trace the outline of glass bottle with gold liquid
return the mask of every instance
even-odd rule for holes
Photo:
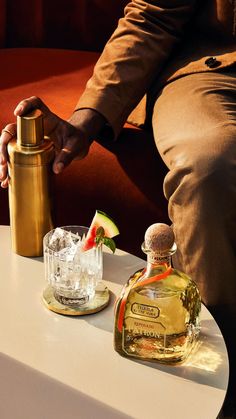
[[[150,226],[145,233],[145,240],[141,248],[147,255],[147,264],[146,268],[132,275],[122,291],[117,301],[115,315],[114,346],[116,351],[124,356],[165,363],[176,363],[184,361],[194,346],[200,331],[200,324],[199,317],[201,306],[199,291],[194,281],[187,275],[171,267],[171,256],[176,250],[176,245],[174,241],[174,234],[172,228],[165,224],[157,223]]]

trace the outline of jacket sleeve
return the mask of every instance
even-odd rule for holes
[[[198,0],[133,0],[126,6],[123,18],[119,20],[118,26],[107,43],[94,69],[93,75],[88,82],[84,92],[76,106],[76,110],[83,108],[94,108],[104,116],[112,128],[115,138],[119,133],[128,116],[144,95],[153,80],[159,73],[169,56],[173,48],[181,38],[185,25],[191,17]]]

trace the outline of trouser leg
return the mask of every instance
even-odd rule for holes
[[[215,316],[223,332],[231,357],[231,365],[235,371],[236,313],[236,74],[216,73],[200,73],[181,78],[167,85],[163,90],[155,103],[152,122],[155,140],[158,150],[167,166],[169,171],[164,181],[164,192],[168,202],[169,216],[173,224],[178,250],[174,262],[175,266],[189,274],[197,282],[203,299]]]

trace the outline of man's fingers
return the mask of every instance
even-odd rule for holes
[[[16,107],[14,112],[15,116],[23,116],[37,109],[39,109],[42,111],[44,120],[44,131],[45,135],[50,135],[54,131],[60,120],[60,118],[52,112],[51,111],[40,98],[36,96],[32,96],[21,101]]]
[[[72,161],[74,157],[74,153],[70,150],[68,148],[64,147],[58,154],[55,159],[53,165],[53,169],[54,173],[58,174],[62,172],[65,166],[66,167]]]
[[[54,161],[53,168],[54,173],[61,173],[65,167],[69,165],[73,159],[82,159],[88,154],[89,148],[89,143],[86,136],[82,133],[75,132],[73,135],[68,135],[66,141],[64,142],[64,146],[58,153]]]
[[[49,113],[50,111],[49,109],[40,98],[36,96],[32,96],[21,101],[17,106],[14,111],[14,113],[16,116],[20,116],[25,114],[36,109],[40,109],[45,115]]]
[[[9,178],[7,177],[8,178],[4,179],[5,180],[1,182],[1,187],[3,188],[7,188],[9,184]]]
[[[0,164],[2,165],[6,164],[8,155],[7,154],[7,145],[10,140],[15,137],[16,137],[16,124],[9,124],[2,130],[0,138]]]
[[[16,124],[12,123],[11,124],[7,124],[2,130],[1,132],[0,143],[8,143],[11,138],[16,137]]]
[[[0,181],[4,181],[6,179],[7,175],[7,164],[2,164],[0,167]]]

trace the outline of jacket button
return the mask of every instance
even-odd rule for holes
[[[210,57],[205,60],[205,64],[210,68],[214,68],[218,67],[221,63],[222,62],[218,61],[216,57]]]

